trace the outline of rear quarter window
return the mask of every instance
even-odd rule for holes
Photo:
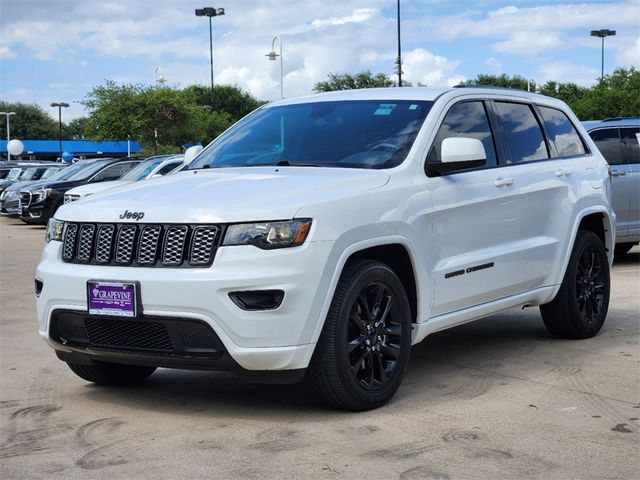
[[[621,140],[618,128],[607,128],[591,131],[590,130],[589,134],[600,152],[608,163],[610,165],[617,165],[622,163]]]
[[[586,151],[582,140],[574,126],[564,112],[550,107],[538,106],[550,143],[554,146],[556,155],[560,157],[567,157],[584,155]]]

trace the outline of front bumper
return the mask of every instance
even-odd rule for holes
[[[131,358],[136,353],[89,349],[81,345],[64,344],[51,327],[55,312],[68,311],[87,315],[86,282],[91,279],[139,282],[143,316],[202,322],[210,327],[221,343],[223,356],[232,363],[219,362],[214,355],[174,359],[167,365],[167,357],[153,358],[147,353],[144,358],[157,366],[174,366],[180,368],[229,369],[228,364],[252,371],[305,369],[315,348],[311,336],[319,323],[331,279],[325,268],[333,242],[309,242],[297,248],[266,251],[250,246],[220,247],[210,268],[156,268],[85,265],[65,263],[61,260],[61,243],[53,241],[46,245],[35,277],[43,284],[37,303],[40,335],[58,352],[104,360],[105,355],[112,361],[140,364],[140,358]],[[236,305],[229,296],[229,292],[271,290],[285,291],[283,303],[274,310],[246,311]]]

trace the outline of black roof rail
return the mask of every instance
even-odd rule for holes
[[[640,119],[640,117],[609,117],[611,118],[606,118],[600,121],[605,122],[611,121],[630,120],[635,120]]]
[[[522,89],[510,87],[504,87],[491,85],[473,84],[459,84],[452,87],[455,88],[480,88],[487,89],[504,90],[508,90],[512,91],[514,90],[527,93],[534,93],[532,92],[528,92]]]

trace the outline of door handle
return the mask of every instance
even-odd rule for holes
[[[559,169],[555,171],[555,175],[558,177],[560,177],[569,176],[571,173],[572,172],[564,169]]]
[[[614,177],[622,176],[626,175],[626,171],[622,170],[611,170],[611,176]]]
[[[502,178],[497,178],[494,182],[495,187],[510,186],[513,184],[514,180],[513,178],[507,177],[504,178],[500,177]]]

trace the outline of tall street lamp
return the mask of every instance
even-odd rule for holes
[[[604,76],[604,43],[605,37],[610,36],[616,36],[616,30],[603,29],[598,30],[591,30],[590,35],[594,37],[599,37],[602,39],[601,56],[601,80]]]
[[[284,98],[283,93],[283,67],[282,44],[282,40],[277,36],[272,39],[272,48],[270,52],[266,54],[267,58],[271,61],[275,61],[280,56],[280,98],[282,99]],[[275,43],[277,39],[279,43],[279,55],[275,51]]]
[[[400,0],[397,0],[397,47],[396,70],[398,78],[398,86],[401,87],[402,85],[402,71],[401,48],[401,32],[400,9]]]
[[[213,114],[214,108],[214,81],[213,58],[213,53],[212,30],[212,17],[220,16],[225,14],[224,8],[205,7],[201,9],[195,9],[195,15],[200,17],[205,16],[209,18],[210,36],[210,56],[211,78],[211,110]]]
[[[57,107],[59,111],[59,151],[60,161],[62,161],[62,129],[61,114],[61,110],[62,108],[66,108],[70,106],[68,103],[62,102],[58,102],[56,103],[51,103],[50,106],[55,108]]]
[[[10,139],[10,116],[17,114],[14,112],[0,112],[0,115],[4,115],[6,116],[6,120],[7,140],[7,158],[9,161],[11,157],[9,151],[8,146]]]

